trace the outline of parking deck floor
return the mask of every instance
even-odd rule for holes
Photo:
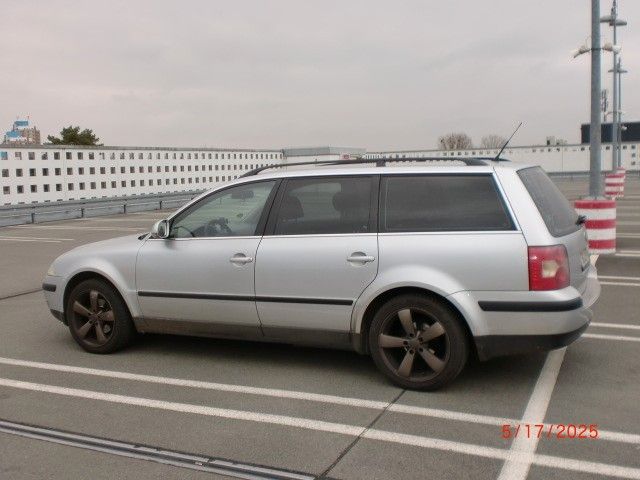
[[[164,212],[155,212],[0,228],[0,478],[228,478],[215,469],[216,458],[278,470],[252,472],[260,478],[421,479],[427,478],[462,479],[640,478],[640,180],[629,178],[626,198],[618,202],[618,254],[596,259],[603,289],[592,324],[582,338],[566,349],[544,354],[495,359],[485,363],[472,362],[452,386],[434,393],[407,392],[388,383],[368,358],[354,353],[279,345],[146,334],[132,347],[116,354],[103,356],[85,353],[74,343],[65,327],[50,315],[39,287],[48,265],[58,255],[75,246],[101,239],[145,231]],[[554,424],[594,425],[599,438],[558,438]],[[557,181],[569,198],[575,198],[587,188],[584,180]],[[504,423],[520,429],[518,438],[502,438]],[[534,426],[526,436],[526,425],[544,424],[540,439]],[[22,425],[38,427],[26,433]],[[117,448],[107,441],[125,442]],[[84,435],[72,440],[68,433]],[[189,463],[193,455],[201,460]]]

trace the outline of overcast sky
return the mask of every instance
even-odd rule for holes
[[[548,134],[579,142],[579,124],[589,119],[589,55],[572,60],[569,52],[584,42],[590,30],[590,0],[529,0],[309,1],[303,0],[61,1],[4,1],[0,21],[3,47],[0,77],[0,128],[8,129],[15,117],[28,115],[46,137],[70,123],[92,128],[106,145],[264,147],[333,145],[385,149],[435,148],[438,136],[453,130],[467,132],[477,144],[483,134],[498,133],[507,136],[520,120],[525,123],[513,144],[542,143]],[[620,0],[620,14],[631,24],[618,31],[624,64],[630,73],[625,76],[624,105],[628,119],[640,119],[640,74],[640,0]],[[603,53],[603,87],[610,88],[611,54]],[[602,0],[602,15],[610,12],[611,0]],[[612,38],[611,28],[603,24],[604,39]]]

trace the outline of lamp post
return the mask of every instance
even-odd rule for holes
[[[618,94],[618,87],[619,87],[617,71],[618,60],[617,58],[618,52],[613,51],[613,79],[613,96],[612,100],[613,106],[613,111],[611,135],[612,153],[612,169],[622,166],[620,164],[621,157],[619,153],[620,145],[619,140],[620,120]],[[617,0],[613,0],[611,14],[600,18],[600,23],[608,23],[613,29],[613,44],[617,46],[617,27],[627,25],[626,21],[618,18],[617,5]]]
[[[590,197],[595,198],[602,197],[603,191],[603,184],[601,176],[601,126],[600,117],[598,109],[598,102],[601,89],[601,57],[600,34],[600,26],[599,22],[600,10],[599,0],[591,0],[592,14],[591,53],[591,101],[590,124],[590,182],[589,191]]]
[[[601,50],[612,52],[617,55],[622,49],[617,45],[607,42],[601,46],[600,35],[600,10],[599,0],[591,0],[591,46],[583,45],[572,52],[574,58],[586,53],[591,53],[591,90],[590,121],[590,173],[589,198],[601,198],[603,194],[603,184],[601,174],[602,167],[601,152],[601,129],[600,106],[601,84]],[[614,101],[614,109],[616,104]]]
[[[621,146],[622,142],[622,133],[625,128],[622,122],[622,114],[623,116],[622,107],[622,75],[629,72],[621,68],[621,58],[619,58],[617,66],[618,88],[618,114],[619,118],[618,127],[618,137],[617,141],[618,145],[618,152],[617,165],[620,169],[622,166],[622,150]]]

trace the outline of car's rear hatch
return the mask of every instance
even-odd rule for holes
[[[586,232],[583,225],[579,224],[577,213],[570,203],[554,183],[540,167],[533,167],[519,170],[518,174],[538,209],[550,234],[555,238],[555,244],[564,245],[567,251],[570,269],[571,285],[583,294],[586,287],[588,272],[590,265]]]

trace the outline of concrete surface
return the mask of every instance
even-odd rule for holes
[[[104,356],[87,354],[74,343],[65,327],[48,313],[40,288],[44,273],[55,256],[75,246],[101,239],[145,231],[166,212],[154,212],[0,228],[0,419],[307,473],[318,477],[348,479],[499,478],[563,479],[570,478],[640,478],[640,215],[640,180],[632,178],[627,184],[627,198],[619,202],[619,254],[599,257],[596,263],[604,285],[602,296],[595,308],[594,322],[584,337],[568,348],[557,372],[551,371],[545,354],[495,359],[485,363],[472,362],[453,385],[436,393],[402,391],[379,375],[369,358],[348,352],[210,339],[147,335],[126,351]],[[0,433],[0,478],[223,478],[210,474]],[[539,442],[501,438],[501,423],[513,423],[596,424],[602,436],[597,439],[540,438]],[[586,180],[556,180],[570,199],[587,191]],[[531,452],[520,469],[506,459],[516,448]],[[208,388],[198,388],[166,382],[164,378],[210,382]],[[127,372],[153,376],[155,381],[125,379]],[[229,392],[237,385],[270,389],[249,393],[246,388]],[[88,371],[61,371],[62,366],[83,367]],[[14,360],[46,364],[10,364]],[[239,417],[229,418],[230,411],[241,412]],[[524,412],[534,416],[523,421]]]

